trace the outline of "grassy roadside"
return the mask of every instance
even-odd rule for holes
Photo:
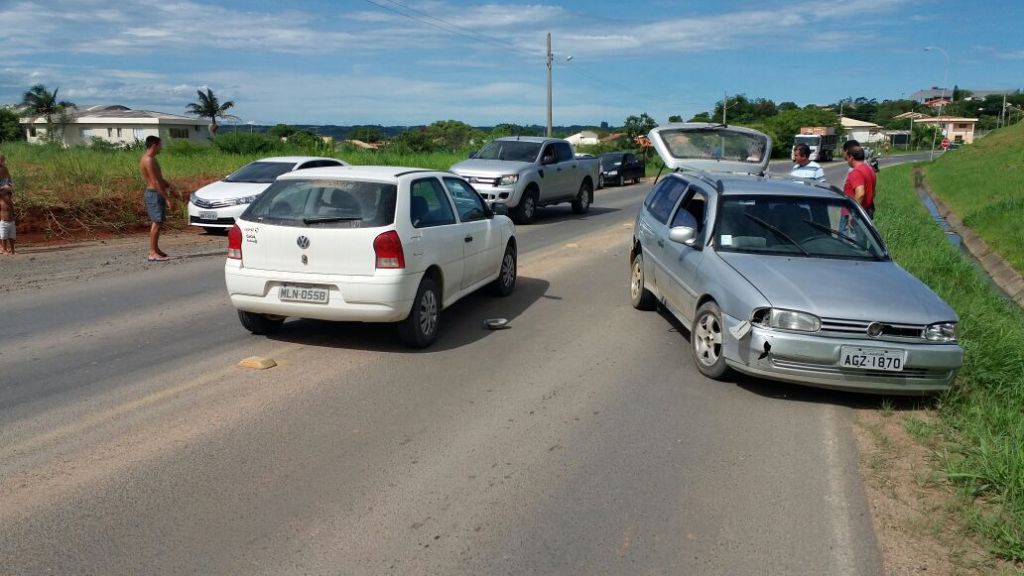
[[[1024,122],[994,132],[973,144],[943,155],[925,169],[927,184],[965,223],[1018,271],[1024,273],[1024,201]]]
[[[914,194],[911,166],[899,166],[882,171],[877,225],[885,236],[895,260],[934,289],[960,314],[960,341],[965,350],[965,363],[956,388],[939,399],[939,420],[934,431],[939,439],[938,459],[943,478],[956,487],[964,499],[963,521],[989,539],[999,555],[1017,562],[1024,561],[1024,389],[1024,313],[994,288],[986,276],[949,242]],[[929,171],[932,186],[938,177]]]
[[[143,183],[137,166],[142,150],[101,150],[86,148],[65,149],[21,143],[0,144],[0,154],[4,154],[15,181],[16,215],[19,235],[41,234],[47,237],[69,237],[105,233],[124,233],[149,224],[141,198]],[[184,146],[179,148],[168,146],[159,158],[166,179],[184,196],[258,158],[280,155],[317,155],[301,149],[284,147],[269,153],[230,153],[211,147]],[[374,151],[351,148],[336,151],[332,155],[352,164],[367,165],[377,164],[446,169],[467,156],[459,153],[400,153],[388,150]],[[172,227],[184,225],[187,216],[182,202],[168,220]]]

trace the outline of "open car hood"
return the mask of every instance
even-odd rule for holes
[[[674,170],[680,169],[722,173],[737,173],[759,175],[765,173],[770,159],[772,142],[769,136],[753,129],[709,123],[672,123],[652,129],[647,137],[667,167]]]

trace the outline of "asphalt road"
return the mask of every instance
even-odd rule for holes
[[[180,264],[4,295],[0,347],[0,574],[505,574],[872,575],[881,573],[880,558],[858,473],[850,410],[859,397],[739,378],[725,383],[703,379],[692,365],[686,330],[660,312],[638,312],[629,306],[627,256],[633,216],[650,183],[600,190],[590,215],[577,218],[565,207],[546,208],[537,224],[519,227],[520,277],[517,292],[506,300],[475,294],[445,312],[439,343],[424,353],[403,349],[390,327],[291,320],[274,338],[252,337],[241,328],[224,294],[221,257],[196,257]],[[254,354],[273,357],[280,366],[263,372],[238,368],[237,361]],[[511,319],[509,330],[486,331],[481,323],[492,316]]]

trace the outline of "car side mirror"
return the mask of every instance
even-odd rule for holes
[[[689,246],[693,246],[696,240],[696,231],[694,228],[686,226],[678,226],[670,229],[669,234],[669,238],[671,241]]]
[[[496,202],[491,205],[491,209],[492,215],[508,216],[508,208],[506,204],[500,202]]]

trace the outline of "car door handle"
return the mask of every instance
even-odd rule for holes
[[[473,241],[473,236],[466,236],[464,239],[465,242],[468,243]]]

